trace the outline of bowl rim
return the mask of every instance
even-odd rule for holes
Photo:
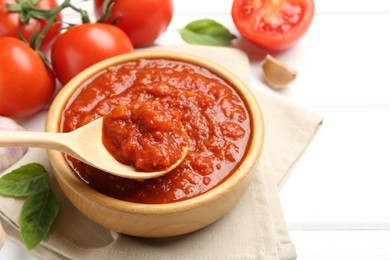
[[[209,60],[196,56],[190,54],[172,51],[158,50],[142,50],[113,57],[100,62],[86,69],[77,75],[66,84],[58,93],[50,106],[46,120],[45,130],[48,132],[58,132],[60,119],[63,111],[68,101],[80,85],[89,80],[98,73],[110,67],[122,64],[137,59],[171,59],[190,63],[207,69],[220,77],[232,87],[234,88],[244,101],[251,119],[251,137],[248,142],[247,150],[243,160],[233,173],[225,180],[216,186],[204,193],[191,198],[176,202],[160,204],[145,204],[125,201],[108,196],[93,189],[76,176],[69,166],[61,152],[50,150],[48,151],[49,159],[53,167],[56,179],[59,178],[76,194],[80,196],[86,196],[91,202],[126,213],[147,214],[167,214],[185,211],[203,206],[222,197],[231,190],[253,171],[259,159],[264,142],[264,127],[263,116],[257,100],[247,85],[240,79],[230,71],[221,65]]]

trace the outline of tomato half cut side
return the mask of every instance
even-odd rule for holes
[[[287,49],[297,42],[306,32],[310,26],[314,15],[314,4],[313,0],[234,0],[231,13],[234,23],[241,35],[249,41],[262,48],[275,51]]]

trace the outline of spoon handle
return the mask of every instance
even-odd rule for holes
[[[66,134],[62,133],[38,132],[32,131],[18,131],[0,130],[0,147],[11,146],[33,147],[40,148],[50,149],[60,151],[66,153],[72,152],[71,151],[67,144],[69,140],[70,136]]]

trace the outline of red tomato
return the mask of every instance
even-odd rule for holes
[[[55,80],[51,72],[34,50],[22,41],[12,37],[0,37],[0,115],[11,117],[23,117],[32,115],[42,108],[46,104],[53,94],[55,87]]]
[[[314,0],[234,0],[231,13],[234,22],[238,30],[243,37],[260,47],[271,50],[281,50],[289,48],[299,39],[303,36],[308,29],[312,21],[314,14]]]
[[[167,28],[170,23],[173,13],[173,0],[116,0],[113,7],[112,12],[108,21],[109,22],[116,18],[119,18],[115,25],[122,29],[129,37],[135,47],[144,47],[153,44],[160,34],[162,34]],[[103,14],[102,7],[104,0],[94,0],[94,9],[97,19],[101,18]]]
[[[133,47],[131,42],[125,33],[121,29],[109,24],[88,24],[76,25],[72,27],[58,37],[54,43],[52,48],[51,57],[52,66],[57,77],[62,84],[65,84],[80,72],[90,66],[98,62],[111,57],[133,51]]]
[[[17,0],[0,0],[0,36],[10,36],[18,38],[18,32],[20,28],[23,37],[30,41],[31,37],[35,31],[39,28],[41,32],[48,22],[46,20],[42,19],[31,18],[28,25],[23,27],[23,23],[19,20],[19,13],[9,11],[5,6],[6,3],[15,4]],[[57,36],[60,32],[61,27],[61,23],[53,23],[47,33],[43,41],[41,46],[41,50],[46,53],[50,50],[51,45],[53,41]],[[46,9],[52,9],[58,6],[56,0],[40,0],[36,6],[37,8]],[[60,13],[56,17],[58,21],[62,21],[62,17]]]

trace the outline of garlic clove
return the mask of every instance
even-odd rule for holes
[[[267,55],[263,61],[261,65],[264,74],[264,78],[267,84],[276,89],[281,89],[285,87],[290,83],[295,80],[297,76],[297,72],[289,66],[276,59],[270,55]]]
[[[28,148],[22,147],[0,147],[0,172],[4,171],[6,169],[16,162],[17,161],[27,152]],[[24,128],[19,125],[13,120],[9,118],[0,116],[0,130],[24,130]]]

